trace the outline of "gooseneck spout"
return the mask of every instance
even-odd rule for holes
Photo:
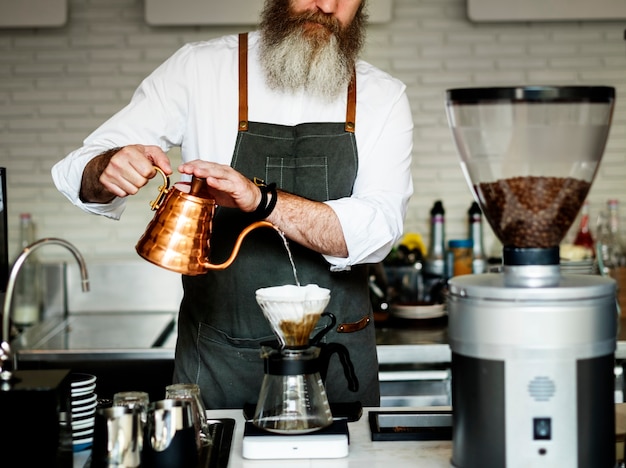
[[[26,261],[30,254],[37,250],[44,245],[52,244],[64,247],[72,253],[79,265],[82,282],[81,283],[82,291],[85,292],[89,291],[89,282],[86,264],[79,250],[72,244],[65,240],[58,238],[45,238],[37,241],[24,248],[13,264],[8,280],[7,285],[2,318],[2,342],[0,345],[0,380],[6,381],[11,379],[11,372],[2,368],[3,363],[10,360],[9,327],[9,321],[14,291],[16,280],[24,262]]]

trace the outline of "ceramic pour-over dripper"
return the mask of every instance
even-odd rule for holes
[[[330,290],[312,284],[304,286],[288,285],[273,287],[263,288],[256,291],[256,299],[279,341],[282,347],[300,347],[309,345],[309,337],[319,320],[330,299]]]

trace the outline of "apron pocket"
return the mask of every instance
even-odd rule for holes
[[[206,324],[200,323],[197,345],[198,359],[197,380],[203,391],[203,396],[208,408],[241,408],[244,404],[256,403],[264,376],[264,363],[261,357],[261,342],[276,339],[273,335],[257,338],[247,338],[233,337]]]
[[[265,342],[275,340],[276,338],[273,334],[257,338],[246,338],[230,336],[225,332],[205,323],[199,323],[199,342],[205,341],[229,347],[237,348],[243,350],[247,348],[256,351],[260,356],[260,346],[262,342]]]
[[[266,173],[265,180],[268,182],[275,182],[282,189],[292,193],[296,193],[301,196],[316,201],[327,201],[330,197],[328,170],[328,161],[326,157],[322,156],[315,157],[302,157],[296,158],[274,157],[268,157],[266,161]]]

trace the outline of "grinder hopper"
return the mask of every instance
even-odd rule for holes
[[[602,157],[610,127],[614,101],[614,89],[609,87],[575,87],[531,87],[454,89],[448,91],[447,100],[448,119],[461,160],[461,166],[468,183],[494,233],[504,245],[503,260],[505,266],[559,264],[558,247],[574,220],[588,193]],[[541,280],[531,286],[544,285]]]

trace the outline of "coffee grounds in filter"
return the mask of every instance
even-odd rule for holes
[[[279,325],[280,330],[285,341],[286,346],[304,346],[308,345],[310,335],[315,327],[320,318],[320,314],[306,314],[300,321],[290,320],[282,320]]]
[[[505,246],[524,248],[545,248],[558,246],[573,222],[589,191],[591,184],[581,179],[537,176],[526,176],[503,179],[474,186],[482,202],[483,211],[495,234]]]

